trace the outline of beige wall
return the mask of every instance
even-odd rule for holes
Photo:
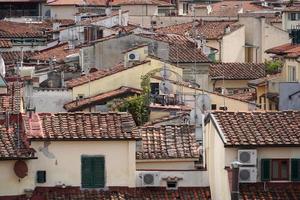
[[[75,19],[75,14],[79,11],[77,10],[79,9],[74,6],[49,6],[51,11],[51,18],[58,19]]]
[[[158,13],[158,6],[156,5],[122,5],[121,8],[123,10],[128,10],[131,17],[132,16],[150,16],[157,15]]]
[[[289,66],[293,66],[296,67],[296,81],[300,82],[300,66],[299,62],[296,61],[296,59],[288,59],[288,58],[284,60],[284,66],[282,70],[283,79],[285,82],[289,82]]]
[[[19,181],[13,171],[13,165],[14,161],[0,161],[0,168],[1,172],[0,191],[0,195],[11,195],[22,194],[25,189],[33,189],[37,186],[54,186],[60,184],[64,184],[68,186],[81,186],[81,155],[101,155],[105,157],[105,170],[106,186],[122,186],[135,187],[135,173],[136,169],[135,160],[135,141],[104,141],[74,142],[70,141],[66,142],[56,142],[51,142],[48,148],[50,152],[56,155],[54,159],[47,158],[39,149],[44,146],[44,142],[32,142],[31,146],[37,151],[36,155],[38,159],[26,161],[28,165],[29,171],[28,176]],[[47,182],[43,184],[36,183],[36,170],[46,170],[47,178]]]
[[[245,28],[244,26],[240,28],[223,36],[222,42],[221,46],[222,44],[221,50],[222,48],[221,57],[221,61],[224,62],[244,62],[245,60],[245,51],[244,47],[245,43]]]
[[[139,66],[133,67],[118,73],[90,82],[90,84],[86,84],[75,87],[72,89],[73,95],[73,99],[74,101],[79,94],[84,94],[85,98],[91,96],[120,88],[121,86],[125,86],[137,88],[141,88],[140,84],[141,82],[141,76],[146,74],[152,70],[162,67],[164,63],[162,61],[151,58],[149,62]],[[169,69],[175,71],[182,76],[182,69],[181,69],[169,64],[165,64]],[[172,75],[171,79],[176,79]]]
[[[137,170],[191,170],[195,169],[194,162],[195,161],[197,161],[197,159],[188,159],[184,160],[182,159],[175,159],[163,160],[159,159],[161,160],[137,160],[137,162],[136,166]]]
[[[248,85],[248,81],[250,80],[224,80],[224,87],[228,89],[233,88],[249,88]],[[210,80],[210,85],[212,86],[210,86],[212,89],[214,85],[214,88],[222,88],[223,86],[223,80]]]

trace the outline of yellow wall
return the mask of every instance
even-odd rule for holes
[[[228,89],[233,88],[249,88],[248,84],[248,80],[224,80],[224,87]],[[215,83],[215,88],[222,88],[223,86],[223,80],[210,80],[210,88],[214,89],[213,88],[213,87]]]
[[[187,159],[185,160],[181,159],[171,159],[167,160],[137,160],[136,168],[139,170],[152,170],[150,169],[157,170],[186,170],[195,169],[194,165],[194,161],[198,160],[196,159]]]
[[[74,101],[79,94],[84,94],[85,97],[93,96],[102,93],[120,88],[121,86],[125,86],[137,88],[141,88],[140,84],[141,82],[141,76],[146,74],[152,70],[163,67],[163,62],[152,58],[148,58],[150,62],[134,67],[128,69],[118,73],[90,82],[90,84],[84,84],[73,88],[73,99]],[[169,64],[165,64],[170,68],[168,69],[175,71],[181,75],[182,75],[182,69]],[[173,76],[171,79],[175,79]]]
[[[135,141],[88,141],[74,142],[70,141],[66,142],[57,142],[51,142],[48,148],[50,152],[55,155],[55,159],[50,159],[44,156],[39,150],[45,144],[42,142],[32,142],[31,146],[37,151],[36,155],[38,159],[26,161],[28,165],[29,171],[28,176],[23,179],[19,182],[13,171],[13,161],[0,161],[0,195],[14,195],[23,193],[24,189],[28,188],[33,189],[37,186],[54,186],[59,184],[63,184],[73,186],[81,186],[81,155],[101,155],[105,156],[105,170],[106,186],[122,186],[135,187],[135,173],[136,169],[135,160]],[[36,170],[46,170],[47,178],[47,182],[43,184],[36,184]]]

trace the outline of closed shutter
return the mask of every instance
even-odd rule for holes
[[[93,182],[92,165],[92,161],[91,157],[82,157],[81,160],[81,169],[82,183],[82,187],[84,188],[88,188],[93,187]]]
[[[261,162],[261,181],[269,181],[270,179],[270,159],[262,159]]]
[[[94,187],[100,188],[105,186],[105,174],[104,157],[94,157],[93,160],[93,177]]]
[[[300,159],[291,159],[291,180],[294,181],[300,181]]]

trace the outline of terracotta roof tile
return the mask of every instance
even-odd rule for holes
[[[187,37],[182,35],[170,34],[139,34],[140,36],[148,38],[159,41],[165,42],[169,44],[170,45],[169,50],[169,57],[168,61],[171,62],[175,63],[179,62],[180,63],[201,62],[210,62],[210,61],[207,56],[203,53],[201,49],[197,48],[196,49],[196,44],[190,39]]]
[[[286,7],[284,10],[283,8],[283,12],[299,12],[300,10],[300,6],[299,5],[298,6],[294,6]]]
[[[0,55],[3,59],[6,65],[8,64],[12,64],[17,62],[20,61],[21,57],[21,52],[19,51],[11,51],[7,52],[0,52]],[[28,51],[24,51],[23,53],[23,57],[25,61],[26,60],[30,57],[36,54],[35,53],[35,52]]]
[[[87,1],[81,0],[52,0],[50,1],[48,0],[47,4],[53,6],[70,5],[85,6],[83,5],[96,6],[106,6],[106,0],[85,0]],[[151,5],[166,6],[170,6],[173,5],[164,1],[158,0],[114,0],[109,3],[109,5],[113,6],[128,5]]]
[[[225,146],[300,146],[300,111],[291,111],[269,112],[227,112],[217,111],[212,113],[212,115],[216,120],[220,127],[224,135],[225,139]]]
[[[246,183],[240,184],[240,198],[243,200],[275,200],[273,199],[282,200],[296,200],[300,199],[300,183],[270,183],[266,182],[262,183]]]
[[[8,21],[0,20],[0,38],[20,38],[18,37],[26,38],[45,37],[44,33],[43,32],[38,25],[34,24],[30,24],[13,22]]]
[[[241,25],[234,24],[238,21],[207,21],[201,20],[195,22],[195,30],[197,34],[197,35],[201,35],[205,37],[206,39],[211,40],[222,38],[225,34],[225,28],[230,25],[231,31],[231,32],[241,27]],[[157,33],[162,33],[166,34],[167,33],[172,34],[176,34],[185,36],[188,35],[192,35],[193,26],[193,22],[187,22],[189,23],[184,23],[176,25],[169,26],[167,27],[163,27],[156,30]]]
[[[251,80],[261,78],[265,76],[265,66],[263,63],[259,64],[251,63],[215,63],[210,65],[209,76],[214,80],[221,79],[230,80]]]
[[[19,113],[21,108],[21,97],[22,99],[21,92],[21,86],[20,84],[15,82],[16,83],[9,83],[8,86],[8,93],[5,95],[0,96],[0,112],[10,112]]]
[[[26,131],[28,138],[38,140],[48,139],[53,140],[122,140],[139,139],[139,135],[138,132],[133,130],[135,128],[135,124],[131,115],[127,113],[122,113],[110,112],[108,113],[58,113],[54,114],[46,113],[33,114],[32,118],[24,116],[24,122]]]
[[[147,126],[149,127],[143,127],[140,129],[142,140],[142,151],[137,151],[136,158],[140,160],[145,159],[163,159],[186,158],[195,158],[195,159],[199,158],[199,146],[195,139],[194,128],[188,125],[163,125],[159,127]]]
[[[88,98],[77,100],[75,100],[65,104],[64,107],[67,111],[78,111],[81,109],[83,109],[90,106],[91,105],[96,105],[94,104],[105,102],[113,99],[114,98],[125,97],[136,94],[140,94],[141,92],[141,90],[124,86],[115,90],[104,93],[99,94]]]
[[[112,187],[107,190],[83,190],[79,188],[74,187],[60,188],[39,187],[34,190],[32,199],[55,200],[67,200],[71,199],[82,200],[90,200],[95,199],[104,200],[108,199],[113,200],[173,200],[177,199],[192,200],[211,200],[210,187],[179,187],[178,190],[168,190],[165,188],[136,188],[116,187]]]
[[[300,56],[300,45],[298,44],[294,44],[288,43],[283,45],[282,45],[271,48],[267,50],[266,49],[266,53],[274,54],[278,55],[282,55],[286,57],[296,57]]]
[[[255,101],[256,99],[256,93],[254,92],[246,92],[244,93],[240,93],[229,95],[227,96],[231,96],[230,97],[245,101]]]
[[[67,56],[72,54],[79,53],[79,48],[69,49],[68,43],[63,43],[58,45],[57,45],[47,49],[41,50],[43,51],[38,52],[33,56],[28,59],[32,60],[49,61],[51,57],[52,58],[55,57],[58,63],[59,62],[63,62],[63,61]]]
[[[11,40],[9,39],[0,39],[0,48],[11,48],[13,46]]]
[[[119,64],[109,69],[103,70],[99,70],[95,72],[73,79],[67,82],[67,86],[70,88],[71,88],[90,82],[88,81],[92,81],[100,79],[120,72],[131,68],[139,66],[146,63],[150,62],[149,60],[145,60],[145,61],[138,62],[133,65],[129,67],[125,67],[124,64]]]

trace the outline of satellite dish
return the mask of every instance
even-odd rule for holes
[[[41,151],[47,158],[54,159],[55,157],[55,155],[53,153],[49,152],[48,147],[50,144],[50,142],[44,142],[44,147],[39,147],[39,151]]]
[[[202,119],[203,115],[200,109],[193,109],[190,113],[190,124],[193,125],[202,125]]]
[[[171,72],[169,68],[165,65],[164,66],[160,72],[161,78],[162,76],[165,80],[166,79],[170,78],[172,73]]]
[[[211,102],[210,97],[206,94],[200,94],[200,95],[196,97],[197,108],[198,107],[200,109],[201,113],[204,113],[210,110],[211,108]]]
[[[173,90],[173,86],[172,85],[169,81],[162,81],[161,83],[160,81],[159,87],[160,91],[164,94],[171,94]]]
[[[18,162],[17,160],[14,166],[14,171],[16,175],[20,178],[25,178],[23,177],[27,176],[28,172],[28,168],[27,164],[23,161],[22,160],[18,160]]]

